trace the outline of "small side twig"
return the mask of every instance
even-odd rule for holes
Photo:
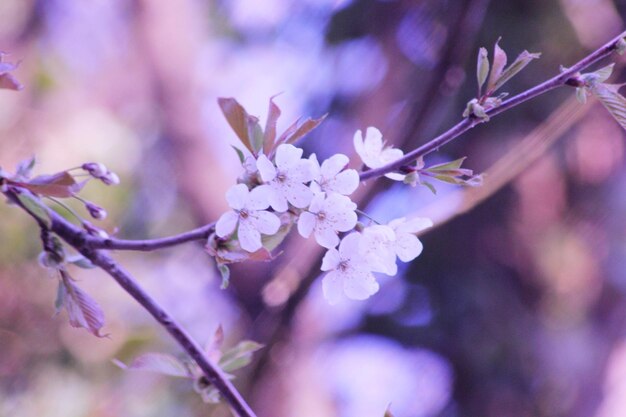
[[[136,281],[133,277],[113,260],[106,252],[94,248],[94,245],[103,245],[112,239],[103,239],[91,236],[50,209],[46,210],[51,222],[49,226],[37,215],[21,204],[15,192],[29,192],[22,190],[9,189],[4,192],[6,197],[28,213],[38,224],[42,232],[42,238],[49,233],[53,232],[77,250],[97,266],[106,272],[134,299],[164,327],[190,357],[196,362],[207,378],[218,390],[234,411],[241,417],[256,417],[253,411],[240,394],[219,368],[208,359],[200,346],[169,313],[152,298]],[[208,225],[187,233],[169,238],[159,239],[151,241],[126,242],[140,247],[144,244],[164,247],[198,239],[214,225]],[[114,245],[117,240],[112,240]],[[38,198],[33,195],[33,199]]]
[[[90,237],[86,245],[92,249],[130,250],[141,251],[153,251],[159,249],[170,247],[193,241],[206,240],[210,234],[214,232],[215,227],[215,223],[211,223],[180,234],[162,238],[141,240],[129,240],[113,238],[104,238]]]

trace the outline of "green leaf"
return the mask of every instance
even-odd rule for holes
[[[608,79],[611,75],[615,64],[613,63],[606,66],[596,71],[589,73],[582,74],[580,77],[585,83],[586,85],[591,86],[596,83],[602,83]]]
[[[486,81],[489,71],[489,66],[490,66],[488,58],[488,53],[485,47],[480,47],[477,60],[477,78],[479,91],[482,91],[482,87]]]
[[[95,268],[95,265],[88,259],[81,255],[75,255],[68,258],[67,261],[68,262],[78,267],[85,269],[91,269]]]
[[[264,347],[264,346],[256,342],[248,340],[243,340],[234,347],[224,352],[219,362],[219,366],[226,372],[231,372],[246,366],[251,362],[253,353]]]
[[[582,104],[585,104],[587,100],[587,93],[585,87],[577,87],[576,90],[576,97],[578,101]]]
[[[427,187],[435,196],[437,193],[435,186],[431,183],[426,181],[421,181],[421,185],[423,185]]]
[[[48,211],[48,207],[43,204],[40,200],[28,194],[22,193],[16,194],[16,195],[21,204],[29,213],[37,218],[41,222],[49,229],[51,226],[51,220]]]
[[[161,353],[146,353],[135,358],[129,365],[126,365],[122,362],[117,360],[113,360],[116,365],[125,370],[134,370],[154,372],[169,376],[185,378],[191,378],[192,376],[187,366],[175,356]]]
[[[243,164],[245,160],[245,156],[244,153],[240,149],[236,147],[231,145],[232,147],[235,151],[241,163]]]
[[[264,134],[259,122],[259,119],[253,116],[249,116],[248,121],[249,136],[251,139],[253,150],[253,152],[256,156],[263,148]]]
[[[427,168],[428,171],[433,172],[443,171],[456,170],[460,169],[464,161],[467,157],[463,157],[449,162],[433,165]]]
[[[526,50],[521,53],[511,65],[505,69],[497,79],[494,84],[491,90],[493,92],[497,90],[528,65],[533,59],[537,59],[542,55],[539,53],[530,53]]]
[[[503,49],[499,45],[500,37],[496,42],[494,46],[494,55],[492,68],[487,87],[488,94],[489,94],[496,90],[496,85],[499,78],[500,78],[507,63],[507,56]]]
[[[280,228],[275,234],[271,235],[266,235],[262,236],[262,240],[263,246],[268,252],[275,250],[283,241],[289,233],[293,225],[293,222],[289,222],[286,224],[281,224]]]
[[[65,286],[62,280],[59,280],[58,284],[57,293],[55,301],[55,315],[58,315],[62,309],[65,303],[65,299],[67,294],[67,291]]]
[[[626,98],[617,92],[622,85],[598,83],[589,88],[594,96],[598,98],[600,101],[613,117],[620,125],[620,126],[626,130]]]
[[[224,264],[218,264],[218,269],[220,273],[222,278],[221,289],[225,289],[229,286],[230,280],[230,270],[228,266]]]

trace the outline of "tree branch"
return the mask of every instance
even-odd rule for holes
[[[133,250],[142,251],[151,251],[173,246],[192,241],[201,240],[206,240],[213,231],[214,233],[215,223],[211,223],[190,231],[168,237],[162,238],[142,240],[128,240],[112,238],[98,238],[90,235],[86,245],[92,249]]]
[[[591,65],[610,55],[617,49],[618,42],[626,35],[626,31],[622,33],[566,70],[544,82],[504,101],[500,106],[490,109],[486,113],[490,118],[510,109],[526,101],[541,95],[551,90],[564,85],[577,73]],[[470,117],[463,120],[444,133],[425,144],[408,153],[398,160],[381,167],[362,172],[360,176],[361,181],[382,176],[388,173],[396,171],[419,158],[435,150],[454,139],[483,121]]]
[[[105,251],[94,249],[94,245],[103,244],[111,240],[109,245],[113,247],[121,242],[123,246],[133,246],[133,249],[143,250],[147,247],[155,248],[169,246],[200,238],[214,226],[210,225],[176,236],[148,241],[120,241],[113,239],[102,239],[91,236],[81,229],[66,220],[51,209],[47,209],[47,213],[50,218],[50,227],[41,218],[23,205],[17,197],[17,193],[30,193],[26,190],[11,187],[3,193],[13,202],[28,213],[38,224],[44,230],[49,230],[55,233],[87,258],[95,265],[107,272],[119,285],[163,326],[184,350],[197,364],[211,383],[216,387],[235,412],[241,417],[256,417],[255,414],[236,389],[225,376],[222,371],[205,356],[203,350],[169,313],[154,300],[134,279],[131,275],[120,266]],[[39,198],[31,194],[32,199]],[[46,207],[41,203],[40,207]]]

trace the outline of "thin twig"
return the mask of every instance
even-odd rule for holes
[[[207,358],[199,344],[184,330],[166,310],[162,307],[137,283],[133,277],[113,260],[106,252],[94,248],[94,243],[102,243],[112,240],[98,238],[91,236],[56,213],[52,210],[47,209],[50,222],[50,227],[36,214],[23,205],[17,197],[16,192],[29,192],[22,189],[10,189],[4,193],[9,199],[28,213],[39,225],[42,230],[48,230],[55,233],[87,258],[95,265],[107,272],[120,286],[163,326],[185,351],[197,364],[211,383],[218,389],[220,393],[236,413],[241,417],[256,417],[255,414],[236,389],[219,368],[211,360]],[[123,242],[141,245],[147,243],[156,245],[171,246],[175,240],[180,243],[199,238],[203,230],[213,226],[209,225],[178,236],[153,241]],[[39,198],[31,194],[32,199]],[[41,207],[45,207],[42,202]]]
[[[500,106],[493,108],[486,112],[488,116],[492,117],[510,109],[526,101],[541,95],[558,87],[563,86],[577,73],[591,65],[612,54],[617,48],[618,42],[625,36],[626,32],[622,33],[566,70],[544,82],[517,95],[503,102]],[[458,137],[465,132],[483,121],[475,118],[466,118],[447,131],[423,145],[408,153],[398,160],[381,167],[360,173],[361,181],[382,176],[388,173],[393,172],[427,154],[436,150],[443,145]]]
[[[92,249],[132,250],[141,251],[151,251],[178,245],[192,241],[206,240],[213,231],[215,227],[215,223],[211,223],[180,234],[162,238],[141,240],[128,240],[113,238],[97,238],[93,237],[89,239],[87,246]]]

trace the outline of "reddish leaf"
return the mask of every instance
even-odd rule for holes
[[[273,96],[270,100],[269,105],[268,115],[264,132],[264,146],[263,146],[265,155],[269,155],[272,150],[274,144],[276,139],[276,129],[277,121],[281,114],[281,110],[273,101]]]
[[[245,147],[252,153],[255,153],[253,146],[249,127],[254,118],[258,123],[258,119],[248,114],[242,105],[237,102],[234,98],[218,98],[218,103],[229,124]]]
[[[39,176],[27,182],[16,184],[27,189],[36,194],[52,197],[57,197],[64,198],[73,196],[77,192],[84,186],[85,182],[77,183],[72,175],[65,171],[56,174]]]
[[[309,118],[305,120],[302,124],[298,124],[298,121],[291,125],[279,138],[276,142],[277,146],[284,143],[288,143],[290,144],[295,142],[304,136],[317,127],[323,122],[327,115],[325,115],[317,119],[313,119]]]
[[[491,72],[487,86],[487,91],[491,91],[493,89],[501,75],[507,63],[507,56],[505,52],[499,45],[500,37],[496,42],[494,46],[493,61]]]
[[[60,270],[62,278],[62,282],[65,287],[65,295],[63,299],[64,305],[69,317],[70,323],[73,327],[80,327],[84,328],[96,336],[101,337],[106,337],[106,335],[101,335],[100,330],[104,325],[104,313],[96,301],[79,287],[75,285],[68,273],[64,270]]]

